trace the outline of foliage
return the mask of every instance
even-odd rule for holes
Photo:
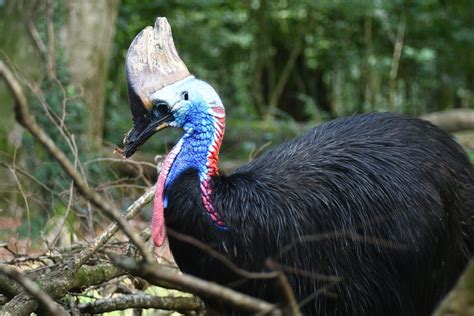
[[[460,107],[472,107],[474,86],[474,60],[469,57],[474,48],[474,30],[471,25],[474,10],[472,1],[349,1],[271,1],[261,0],[237,1],[222,0],[204,1],[149,1],[125,0],[121,3],[109,82],[108,116],[107,137],[116,142],[116,135],[124,132],[123,118],[127,111],[123,67],[124,59],[129,43],[144,26],[152,24],[156,16],[167,16],[172,26],[178,49],[193,73],[215,85],[232,116],[247,120],[266,117],[302,120],[322,120],[332,117],[360,112],[389,110],[418,115],[428,112]],[[400,46],[400,55],[396,51],[396,45]]]

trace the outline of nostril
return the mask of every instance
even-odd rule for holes
[[[162,103],[157,106],[157,110],[162,113],[167,113],[168,111],[168,106],[166,104]]]
[[[167,103],[163,101],[158,101],[154,102],[154,110],[155,114],[161,114],[161,115],[169,113],[169,107]]]

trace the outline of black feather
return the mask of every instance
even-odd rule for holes
[[[165,214],[166,226],[192,236],[210,245],[227,256],[239,267],[252,271],[265,271],[265,259],[270,258],[289,268],[286,274],[300,302],[309,297],[303,307],[304,315],[429,315],[442,297],[453,285],[473,252],[474,170],[463,150],[447,133],[422,120],[394,114],[368,114],[331,121],[279,146],[236,170],[233,174],[213,177],[213,204],[229,229],[221,231],[210,221],[202,204],[197,171],[190,169],[180,175],[168,190],[169,204]],[[232,285],[239,290],[270,301],[281,300],[273,281],[242,280],[218,261],[190,245],[170,237],[170,245],[176,261],[183,271],[221,284]]]

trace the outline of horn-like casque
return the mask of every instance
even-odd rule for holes
[[[149,110],[151,106],[149,96],[154,92],[164,87],[182,79],[190,75],[189,70],[179,56],[173,41],[173,36],[171,33],[171,28],[166,18],[156,18],[155,27],[149,26],[142,30],[134,39],[128,50],[125,66],[129,93],[132,92],[139,97],[145,107]]]
[[[125,150],[129,147],[137,146],[136,140],[144,129],[150,122],[150,114],[153,106],[151,98],[151,95],[165,86],[172,84],[191,75],[183,61],[179,57],[174,44],[170,26],[166,18],[160,17],[156,19],[154,27],[149,26],[142,30],[134,39],[129,48],[126,59],[126,76],[130,109],[132,113],[133,117],[134,126],[126,135],[124,139]],[[137,149],[135,148],[128,154],[131,155]],[[125,153],[122,149],[117,149],[118,152]]]
[[[126,75],[131,109],[135,117],[133,106],[138,106],[137,101],[141,101],[142,106],[149,111],[152,107],[150,95],[162,88],[178,81],[190,75],[186,66],[177,53],[173,40],[171,28],[166,18],[160,17],[156,19],[154,27],[149,26],[142,30],[134,39],[129,48],[126,59]],[[139,100],[134,99],[138,96]]]

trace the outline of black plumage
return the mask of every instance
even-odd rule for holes
[[[158,18],[154,27],[147,27],[136,36],[129,49],[126,60],[126,74],[134,125],[125,138],[124,156],[129,157],[156,132],[167,127],[182,128],[183,136],[164,161],[157,183],[151,228],[153,242],[159,247],[166,239],[165,226],[209,245],[229,258],[236,265],[251,272],[267,271],[265,261],[270,257],[282,267],[306,315],[429,315],[439,301],[453,285],[474,250],[474,170],[463,150],[448,134],[424,121],[395,114],[366,114],[331,121],[277,147],[228,175],[218,173],[218,154],[224,131],[225,109],[217,93],[209,84],[193,77],[179,57],[172,40],[171,29],[165,18]],[[223,284],[272,302],[282,302],[281,294],[274,280],[245,279],[235,274],[218,260],[179,238],[169,230],[170,247],[182,271]],[[227,313],[237,313],[213,301],[208,304]]]
[[[338,119],[324,124],[271,150],[228,175],[221,174],[212,178],[214,205],[229,229],[223,231],[215,226],[208,217],[202,203],[197,170],[189,169],[178,176],[167,191],[169,204],[165,212],[166,226],[210,245],[231,259],[237,266],[252,271],[266,271],[265,260],[271,258],[287,267],[287,276],[299,301],[307,300],[302,309],[306,315],[429,315],[437,303],[452,286],[473,251],[474,171],[464,151],[447,133],[424,121],[396,114],[379,114],[375,113]],[[244,280],[229,271],[222,263],[191,245],[169,236],[170,246],[178,265],[185,272],[226,285],[232,285],[239,290],[270,301],[278,301],[280,297],[273,281]]]

